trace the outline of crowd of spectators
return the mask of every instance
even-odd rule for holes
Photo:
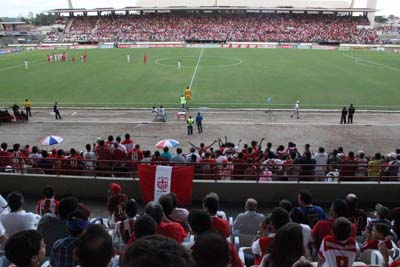
[[[219,138],[209,145],[202,143],[198,146],[192,143],[188,153],[184,153],[181,147],[176,148],[174,152],[168,147],[156,151],[144,150],[127,133],[124,138],[110,136],[105,140],[99,137],[94,144],[86,144],[85,150],[72,148],[67,151],[55,148],[49,151],[34,146],[15,144],[10,148],[5,142],[0,145],[0,172],[23,172],[41,174],[75,175],[96,176],[131,177],[135,175],[138,164],[151,165],[182,165],[193,166],[196,179],[247,180],[252,180],[260,182],[277,181],[322,181],[331,182],[340,180],[345,181],[365,181],[369,180],[398,181],[400,162],[400,148],[388,154],[377,153],[371,156],[362,151],[345,151],[343,147],[334,148],[329,154],[322,146],[315,150],[307,143],[302,151],[292,142],[288,142],[288,146],[280,145],[273,147],[273,143],[268,143],[263,147],[264,138],[259,141],[252,141],[248,144],[241,145],[241,140],[235,144],[227,140],[223,141]]]
[[[320,206],[313,204],[311,192],[306,191],[298,193],[298,198],[294,203],[284,198],[271,211],[264,210],[260,213],[257,201],[251,198],[247,200],[243,212],[228,220],[226,213],[222,209],[219,197],[216,193],[209,193],[203,198],[202,209],[193,208],[189,210],[177,206],[178,199],[175,193],[164,194],[156,201],[152,201],[144,205],[143,212],[139,212],[139,204],[125,194],[119,184],[111,183],[109,189],[111,193],[108,198],[107,208],[110,217],[102,218],[94,216],[88,207],[77,198],[70,196],[57,201],[54,188],[46,186],[43,191],[43,198],[37,202],[36,214],[24,210],[24,198],[21,193],[11,192],[5,200],[0,194],[0,243],[4,248],[5,256],[0,257],[0,266],[37,267],[47,260],[52,267],[102,267],[111,266],[134,267],[150,266],[155,267],[230,267],[257,266],[270,267],[313,266],[312,261],[317,262],[318,266],[341,267],[351,267],[356,260],[375,266],[392,267],[400,266],[398,243],[400,220],[400,207],[390,209],[378,203],[375,207],[375,213],[370,213],[358,208],[359,198],[354,194],[348,194],[345,199],[335,199],[332,203],[328,216]],[[372,263],[371,252],[382,256],[379,261]]]
[[[88,16],[78,16],[73,19],[73,23],[71,25],[69,29],[65,34],[64,37],[64,41],[70,42],[73,41],[87,40],[91,38],[92,32],[95,28],[98,17]]]
[[[66,40],[90,39],[94,41],[111,42],[138,41],[184,41],[188,40],[217,41],[284,42],[335,42],[365,44],[375,43],[379,40],[374,30],[357,28],[357,26],[370,25],[366,17],[306,14],[265,14],[214,14],[179,14],[173,13],[134,15],[124,16],[120,15],[95,17],[75,17],[71,27],[66,35]]]

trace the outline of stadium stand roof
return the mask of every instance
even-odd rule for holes
[[[308,8],[349,8],[351,4],[347,1],[315,1],[311,0],[307,1],[303,0],[138,0],[136,6],[141,7],[171,7],[175,6],[198,7],[212,6],[217,7],[217,6],[244,7],[261,7],[274,8],[279,7]]]
[[[314,11],[361,12],[375,12],[375,9],[365,8],[352,8],[350,3],[347,1],[323,0],[138,0],[135,6],[115,9],[113,8],[101,8],[87,9],[83,8],[69,9],[56,9],[47,11],[50,13],[75,13],[82,12],[86,13],[93,12],[114,12],[125,11],[166,10],[258,10],[281,11]]]

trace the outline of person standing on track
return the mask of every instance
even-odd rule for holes
[[[346,124],[346,119],[348,112],[346,107],[343,107],[342,111],[341,116],[340,124],[344,124],[342,123]]]
[[[27,98],[24,103],[24,106],[26,111],[26,115],[30,117],[32,117],[31,112],[31,104]]]
[[[58,103],[56,101],[53,107],[53,110],[55,114],[55,118],[58,119],[62,119],[62,118],[59,111],[58,107]]]
[[[355,112],[355,108],[354,108],[353,104],[351,104],[348,110],[348,124],[353,124],[353,116]]]
[[[186,97],[185,99],[184,95],[181,95],[180,99],[181,109],[182,111],[186,111],[187,107],[186,106]]]
[[[28,69],[28,61],[25,57],[24,61],[25,69]]]
[[[196,124],[198,129],[198,133],[202,133],[203,131],[202,126],[202,122],[203,118],[201,114],[200,113],[199,111],[196,117]]]
[[[298,100],[297,100],[294,106],[294,110],[292,114],[291,113],[291,117],[292,119],[295,114],[297,118],[298,119],[300,118],[299,113],[299,107],[300,109],[299,105],[300,101]]]
[[[194,120],[190,115],[189,118],[187,120],[187,125],[188,135],[193,135],[193,128]]]
[[[179,59],[177,65],[179,71],[181,68],[181,63],[182,65],[181,59],[180,61]]]

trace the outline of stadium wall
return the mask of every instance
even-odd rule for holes
[[[101,48],[105,49],[116,48],[128,49],[137,48],[214,48],[237,49],[273,49],[277,48],[284,49],[305,49],[328,50],[363,51],[389,51],[400,52],[400,45],[389,45],[391,44],[383,45],[379,44],[373,45],[346,44],[334,45],[323,45],[312,43],[288,43],[268,42],[264,43],[248,42],[234,42],[223,44],[207,43],[199,44],[195,44],[180,42],[130,42],[128,43],[118,43],[114,44],[108,43],[103,43],[96,45],[85,45],[73,43],[44,43],[37,45],[20,45],[16,44],[8,46],[13,48],[28,47],[31,49],[44,50],[51,50],[60,49],[64,50],[69,49],[90,49]]]
[[[343,197],[349,193],[354,193],[360,196],[362,202],[371,202],[398,203],[398,193],[400,189],[400,183],[394,183],[386,182],[378,184],[377,182],[367,182],[357,183],[353,182],[339,183],[309,182],[279,182],[257,183],[250,181],[213,181],[195,180],[193,191],[193,201],[201,201],[206,194],[210,192],[217,192],[223,201],[242,203],[249,197],[254,197],[260,202],[276,202],[283,198],[292,199],[296,199],[298,192],[305,190],[310,190],[313,194],[313,198],[316,202],[329,203],[338,197]],[[65,176],[22,175],[10,174],[0,174],[0,193],[7,193],[13,191],[19,191],[31,195],[40,195],[45,185],[53,185],[56,189],[58,196],[73,194],[81,198],[105,198],[110,182],[116,182],[120,184],[128,195],[140,199],[141,195],[139,181],[131,178],[101,178]],[[373,196],[371,196],[371,188],[374,188]]]

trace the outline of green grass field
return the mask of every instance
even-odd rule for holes
[[[34,106],[48,106],[57,101],[63,106],[147,107],[163,105],[167,107],[179,107],[179,96],[193,79],[191,107],[265,107],[267,97],[271,97],[273,108],[290,108],[296,100],[300,100],[302,108],[336,108],[353,103],[359,108],[380,109],[400,109],[400,55],[391,53],[271,49],[204,49],[200,59],[201,49],[100,49],[88,50],[88,63],[72,62],[47,63],[47,54],[52,51],[30,51],[0,56],[0,106],[7,106],[16,103],[22,104],[24,98],[29,98]],[[73,54],[78,58],[83,52],[78,50],[67,50],[69,57]],[[23,63],[24,57],[30,61],[29,69],[25,70]],[[129,51],[132,56],[132,63],[128,63],[126,57]],[[182,70],[177,70],[177,61],[182,60]],[[147,65],[143,64],[143,53],[148,57]],[[198,68],[194,75],[198,60]]]

